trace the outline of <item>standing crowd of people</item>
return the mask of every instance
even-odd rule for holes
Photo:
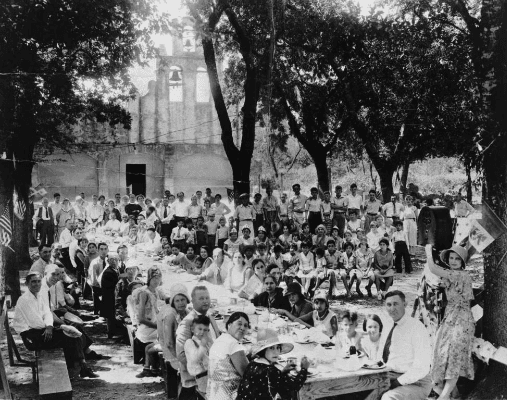
[[[354,183],[346,196],[338,185],[334,195],[311,188],[309,196],[302,194],[300,184],[294,184],[292,197],[282,192],[279,200],[268,187],[265,196],[241,194],[239,205],[233,210],[209,189],[193,194],[188,204],[182,191],[175,196],[167,190],[163,199],[152,200],[141,195],[117,196],[107,202],[104,196],[93,195],[88,204],[83,192],[72,206],[66,197],[61,203],[59,193],[51,205],[46,198],[34,216],[40,237],[39,256],[26,279],[28,289],[16,307],[15,329],[21,334],[26,347],[63,345],[69,360],[80,361],[82,377],[98,376],[86,365],[86,360],[103,357],[89,349],[91,341],[79,322],[71,324],[80,333],[79,340],[69,340],[67,335],[52,336],[54,326],[72,319],[69,314],[80,317],[80,297],[93,299],[95,315],[106,318],[108,337],[125,338],[125,323],[134,325],[136,338],[145,349],[142,377],[160,374],[157,354],[161,350],[168,365],[170,397],[182,399],[255,399],[288,398],[306,382],[309,360],[302,358],[297,374],[289,374],[297,365],[277,366],[280,356],[291,351],[293,345],[279,340],[277,333],[268,329],[257,332],[257,344],[248,352],[242,342],[251,327],[248,315],[238,312],[231,314],[222,333],[215,322],[207,286],[197,284],[190,293],[184,285],[174,284],[166,295],[161,289],[162,273],[158,266],[148,269],[145,283],[140,279],[138,266],[129,255],[129,247],[139,245],[146,252],[158,255],[163,262],[197,276],[199,280],[222,286],[233,295],[302,325],[320,329],[345,353],[355,349],[365,352],[370,360],[384,363],[393,370],[391,386],[381,399],[426,399],[432,387],[443,400],[449,399],[459,376],[473,378],[471,347],[473,336],[473,319],[470,312],[471,280],[464,270],[467,253],[457,246],[443,252],[442,260],[450,269],[439,268],[430,256],[432,249],[427,247],[429,269],[446,283],[449,305],[433,346],[423,324],[405,314],[406,300],[402,291],[389,290],[397,273],[411,273],[416,244],[418,208],[412,196],[406,196],[403,203],[395,196],[382,205],[373,189],[364,200]],[[342,284],[348,298],[364,295],[360,288],[363,282],[368,296],[373,298],[373,285],[378,300],[383,300],[392,320],[387,334],[378,315],[369,315],[359,330],[357,315],[347,310],[336,313],[328,306]],[[114,236],[120,244],[115,252],[110,252],[108,245],[95,240],[99,233]],[[456,217],[469,215],[474,209],[458,197],[455,209]],[[158,307],[159,299],[166,305]]]

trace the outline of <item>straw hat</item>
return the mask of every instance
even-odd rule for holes
[[[289,343],[280,341],[275,331],[268,329],[262,329],[258,331],[257,338],[257,343],[252,346],[252,356],[256,355],[261,351],[272,346],[279,345],[283,346],[280,354],[284,354],[288,353],[293,350],[294,346],[292,343]]]
[[[173,298],[178,295],[182,295],[186,297],[188,302],[189,301],[189,297],[188,290],[185,285],[184,285],[180,283],[175,283],[177,284],[174,284],[170,287],[169,296],[172,302]]]
[[[467,250],[463,247],[458,245],[454,245],[456,246],[453,246],[449,249],[443,250],[440,254],[440,259],[446,264],[448,264],[448,257],[450,252],[453,252],[457,254],[462,259],[463,263],[465,266],[468,259],[468,254]]]

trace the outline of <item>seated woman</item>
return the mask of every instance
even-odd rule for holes
[[[239,386],[248,364],[248,360],[246,356],[246,349],[239,343],[243,338],[249,328],[249,319],[247,315],[242,312],[234,312],[229,318],[226,324],[226,332],[219,336],[214,342],[209,351],[208,387],[207,392],[207,400],[224,400],[235,399]]]
[[[331,338],[335,336],[338,330],[337,316],[334,312],[330,310],[326,292],[322,290],[315,293],[313,300],[314,308],[313,312],[294,320],[308,327],[315,327],[321,330],[326,335]]]
[[[139,324],[138,314],[136,306],[137,299],[140,291],[144,285],[143,281],[133,280],[128,286],[128,290],[131,294],[127,298],[126,302],[127,306],[127,314],[130,321],[125,320],[126,323],[131,323],[135,329]]]
[[[362,347],[366,354],[369,360],[374,361],[381,361],[383,349],[380,345],[383,326],[382,322],[379,316],[375,314],[368,314],[363,323],[363,332],[365,332],[365,335],[363,335],[361,342]]]
[[[300,284],[296,282],[293,282],[288,285],[286,295],[287,296],[291,306],[291,310],[287,311],[283,309],[277,309],[277,313],[280,315],[284,315],[292,321],[294,321],[299,318],[300,319],[305,317],[308,318],[308,314],[313,314],[313,304],[305,298],[302,292],[302,288]]]
[[[150,225],[156,226],[160,221],[160,219],[156,210],[155,207],[151,206],[149,206],[146,211],[146,222],[149,226]]]
[[[232,292],[237,292],[247,283],[249,279],[253,274],[253,269],[249,267],[245,264],[243,256],[240,252],[235,252],[232,261],[232,265],[228,273],[225,283],[225,287]]]
[[[279,355],[291,352],[294,346],[292,343],[285,343],[280,341],[277,336],[275,331],[270,329],[266,329],[259,332],[258,337],[258,342],[252,349],[252,357],[256,358],[249,364],[239,388],[237,400],[261,400],[274,398],[283,400],[293,398],[294,391],[300,390],[306,380],[309,361],[304,355],[302,358],[299,372],[294,376],[288,373],[296,370],[296,365],[288,363],[281,371],[276,364],[279,360]]]
[[[125,271],[126,276],[120,279],[116,285],[115,292],[115,312],[116,318],[125,322],[125,320],[130,317],[127,312],[127,299],[132,293],[130,284],[136,280],[138,272],[139,271],[136,265],[127,264]]]
[[[289,252],[291,246],[293,242],[293,237],[287,225],[284,225],[282,229],[282,233],[278,238],[278,242],[279,244],[282,248],[282,252],[285,253]]]
[[[277,286],[277,282],[276,278],[272,275],[266,275],[264,278],[264,287],[265,291],[260,294],[253,299],[252,302],[255,306],[260,307],[265,307],[275,312],[279,309],[289,311],[291,307],[287,297],[283,293],[283,289]]]
[[[123,236],[128,236],[128,233],[130,229],[130,225],[129,216],[125,213],[123,213],[121,217],[122,218],[120,224],[120,236],[125,237]]]
[[[379,242],[380,248],[374,255],[373,265],[378,296],[378,300],[382,300],[393,282],[394,278],[394,257],[392,252],[389,248],[389,242],[387,238],[382,238]]]
[[[238,293],[238,297],[250,300],[257,296],[262,292],[263,286],[263,281],[265,274],[265,263],[260,259],[255,259],[252,263],[254,273],[249,279],[246,284],[242,287]]]
[[[223,249],[218,248],[213,249],[213,261],[211,265],[203,271],[199,277],[199,282],[204,280],[213,284],[222,285],[225,281],[227,277],[228,271],[228,264],[225,260]]]
[[[211,258],[212,253],[211,252],[208,246],[201,246],[199,255],[202,262],[202,271],[206,271],[211,265],[213,262],[213,258]]]
[[[143,343],[153,343],[157,338],[157,328],[156,319],[158,312],[158,299],[165,300],[160,298],[160,293],[158,289],[162,282],[162,273],[158,267],[150,267],[147,272],[147,285],[141,288],[136,299],[136,309],[139,322],[139,326],[136,334],[136,338]]]
[[[266,229],[262,226],[261,225],[258,229],[258,234],[256,238],[254,240],[254,245],[256,249],[258,248],[259,244],[263,243],[264,244],[265,244],[267,248],[267,252],[269,253],[270,243],[266,234]]]
[[[111,234],[115,235],[119,235],[120,231],[120,227],[121,225],[120,221],[116,219],[116,214],[112,211],[109,215],[109,220],[104,227],[104,232],[111,232]]]

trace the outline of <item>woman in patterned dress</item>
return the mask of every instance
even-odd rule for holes
[[[239,386],[248,364],[245,347],[239,343],[243,338],[249,328],[249,318],[244,312],[235,312],[230,317],[226,324],[227,332],[219,336],[214,342],[210,349],[209,354],[208,384],[207,389],[207,400],[229,400],[236,399],[237,393]]]
[[[472,281],[465,269],[467,257],[467,250],[459,245],[443,251],[440,256],[442,261],[450,266],[450,270],[444,269],[436,265],[433,260],[431,245],[426,245],[426,252],[429,270],[434,274],[440,277],[446,289],[447,303],[444,317],[436,335],[432,364],[431,377],[435,385],[434,389],[439,395],[438,400],[449,400],[452,393],[460,376],[474,380],[474,371],[472,357],[472,349],[475,330],[474,320],[470,306],[470,301],[473,300]]]

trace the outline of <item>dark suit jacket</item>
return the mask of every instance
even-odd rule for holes
[[[287,311],[291,311],[291,306],[287,296],[283,296],[283,289],[277,286],[276,290],[276,294],[273,302],[269,305],[268,299],[270,295],[266,292],[262,292],[251,301],[255,306],[262,307],[268,307],[278,309],[283,309]]]
[[[103,271],[101,279],[102,299],[101,306],[102,304],[100,315],[105,318],[110,318],[115,316],[115,289],[117,284],[119,280],[119,272],[115,269],[109,266]]]

